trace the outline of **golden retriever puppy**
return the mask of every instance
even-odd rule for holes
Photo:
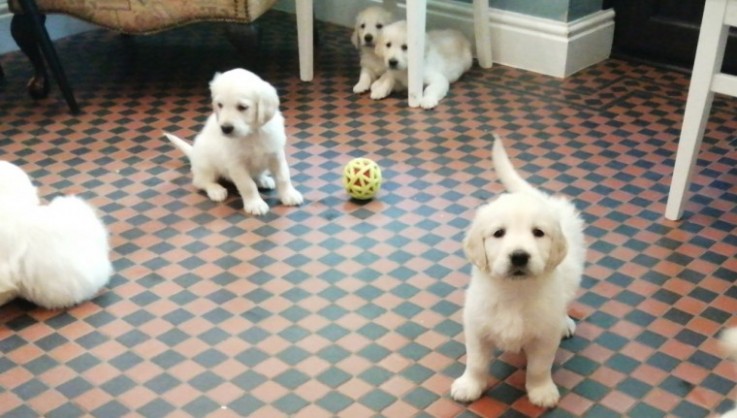
[[[527,359],[526,388],[531,403],[543,407],[554,407],[559,399],[559,391],[552,379],[551,369],[561,338],[573,336],[576,324],[567,314],[568,305],[575,297],[583,272],[585,259],[584,224],[573,204],[563,198],[550,196],[534,188],[517,174],[507,156],[500,139],[496,137],[493,149],[493,161],[496,173],[508,192],[479,209],[464,240],[464,249],[472,264],[472,277],[467,291],[463,316],[467,358],[465,372],[452,384],[451,395],[453,399],[464,402],[473,401],[481,396],[486,387],[488,365],[494,349],[526,353]]]
[[[354,28],[351,38],[353,45],[359,50],[360,58],[360,74],[358,82],[353,88],[353,93],[362,93],[368,91],[374,81],[386,71],[386,67],[383,61],[375,52],[375,43],[384,27],[392,22],[393,18],[392,13],[385,9],[379,6],[372,6],[363,10],[356,16]]]
[[[254,215],[263,215],[270,209],[260,194],[258,188],[275,189],[282,203],[289,206],[303,204],[303,197],[292,185],[285,151],[286,139],[284,119],[279,109],[279,99],[275,88],[252,72],[242,69],[235,69],[222,73],[218,73],[210,83],[213,111],[192,144],[165,132],[166,137],[189,158],[195,187],[206,192],[211,200],[219,202],[227,199],[228,191],[217,181],[225,179],[233,182],[242,198],[245,212]]]
[[[730,328],[723,331],[720,337],[720,344],[722,349],[728,358],[733,360],[737,360],[737,327],[733,327],[735,328]],[[721,418],[737,418],[737,406],[721,415]]]
[[[451,84],[458,80],[472,65],[472,58],[470,42],[463,34],[455,30],[448,29],[431,31],[426,34],[424,57],[423,79],[424,89],[420,106],[427,109],[433,108],[446,96]],[[399,21],[384,27],[376,46],[376,54],[382,58],[387,70],[381,77],[372,84],[370,98],[377,100],[387,97],[391,92],[407,89],[408,83],[407,26],[405,21]]]
[[[107,284],[113,271],[109,256],[108,234],[106,228],[91,206],[76,196],[58,196],[48,205],[41,205],[36,190],[28,176],[18,167],[6,161],[0,161],[0,306],[18,297],[25,299],[47,309],[70,307],[93,297]]]

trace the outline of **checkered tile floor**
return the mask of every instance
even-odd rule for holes
[[[732,404],[737,369],[722,358],[714,339],[737,310],[737,153],[737,104],[720,98],[713,109],[684,221],[671,223],[662,217],[688,80],[683,74],[611,59],[562,81],[501,66],[470,71],[434,112],[409,108],[402,94],[377,102],[350,92],[357,78],[357,61],[346,29],[321,23],[315,82],[299,82],[294,19],[274,11],[262,19],[265,44],[256,63],[254,51],[233,48],[216,26],[197,25],[148,37],[124,38],[102,30],[81,34],[56,43],[84,113],[71,116],[56,89],[48,99],[33,103],[24,92],[31,66],[19,52],[0,57],[7,78],[0,85],[0,158],[18,163],[31,174],[45,199],[61,193],[79,193],[99,207],[111,231],[116,274],[100,297],[67,311],[48,312],[20,300],[0,308],[0,414],[10,417],[144,416],[361,417],[705,417]],[[502,353],[490,365],[490,387],[481,400],[465,406],[448,398],[450,382],[462,372],[465,362],[461,310],[470,269],[459,246],[475,208],[500,191],[489,170],[489,131],[506,136],[510,155],[530,181],[574,198],[588,223],[589,263],[573,315],[579,322],[576,336],[562,343],[553,375],[563,394],[559,408],[546,412],[531,405],[524,394],[524,360],[519,354]],[[237,196],[220,205],[193,190],[186,160],[161,137],[164,130],[192,138],[209,112],[207,84],[214,72],[239,66],[252,68],[278,87],[290,137],[289,153],[295,183],[307,199],[299,208],[283,207],[269,194],[272,211],[264,217],[245,216]],[[354,156],[370,156],[382,166],[386,180],[378,198],[364,205],[349,201],[341,188],[341,166]]]

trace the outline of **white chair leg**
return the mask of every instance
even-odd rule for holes
[[[682,216],[685,200],[710,112],[714,94],[711,88],[714,75],[720,72],[726,44],[729,27],[724,25],[724,18],[727,0],[710,0],[706,3],[688,95],[685,111],[665,214],[667,219],[676,220]]]
[[[474,24],[475,32],[476,52],[479,65],[483,68],[491,68],[493,64],[492,55],[491,37],[489,23],[489,0],[474,0],[473,6],[474,8]]]
[[[296,6],[297,25],[298,39],[298,46],[300,66],[300,79],[303,81],[312,81],[314,73],[314,46],[313,33],[314,27],[313,4],[313,0],[296,0]]]
[[[423,85],[424,54],[425,42],[426,12],[427,0],[406,0],[408,52],[408,99],[410,107],[418,107],[422,99]]]

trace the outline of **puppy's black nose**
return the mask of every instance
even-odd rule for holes
[[[234,128],[232,125],[223,125],[222,124],[221,129],[224,134],[229,134],[233,132]]]
[[[365,42],[367,43],[371,43],[373,40],[373,35],[369,34],[366,34],[364,37]]]
[[[398,61],[395,59],[391,59],[388,61],[389,67],[394,68],[396,68],[398,64]]]
[[[530,254],[524,251],[520,250],[515,250],[510,256],[510,260],[512,265],[516,267],[522,267],[526,266],[530,258]]]

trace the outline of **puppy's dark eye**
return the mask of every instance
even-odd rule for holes
[[[242,112],[248,109],[248,106],[242,105],[238,105],[237,107],[238,111],[241,111]]]
[[[401,47],[402,50],[405,51],[407,50],[407,45],[405,44],[404,43]]]
[[[383,24],[376,24],[376,28],[378,29],[382,29],[383,28]]]
[[[391,48],[391,43],[390,42],[386,44],[386,48]]]
[[[500,238],[504,237],[505,233],[505,230],[503,229],[498,229],[493,233],[493,237],[496,238]]]
[[[217,103],[217,107],[221,109],[223,108],[223,104],[221,103]]]
[[[539,238],[541,238],[545,236],[545,232],[538,228],[534,228],[532,231],[534,237]]]
[[[360,26],[361,29],[364,29],[366,25],[364,24],[366,23],[362,23]]]

